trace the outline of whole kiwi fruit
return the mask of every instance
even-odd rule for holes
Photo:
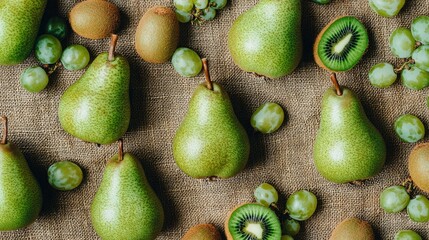
[[[79,3],[75,5],[72,9],[69,14],[69,18],[70,24],[74,32],[83,37],[91,39],[100,39],[110,37],[111,34],[116,32],[120,24],[120,13],[118,7],[114,4],[108,1],[104,0],[88,0]]]
[[[214,225],[210,224],[200,224],[195,226],[194,226],[188,230],[181,240],[222,240],[221,234],[219,232]]]
[[[247,203],[238,206],[228,213],[228,215],[225,221],[225,231],[227,240],[246,240],[250,239],[271,240],[279,240],[282,234],[280,221],[274,211],[269,208],[256,203]]]
[[[412,180],[415,185],[422,190],[429,193],[429,142],[420,144],[416,145],[412,150],[408,158],[408,169]]]
[[[375,238],[373,230],[369,223],[363,220],[354,217],[352,218],[348,218],[343,221],[339,223],[333,231],[329,239],[330,240],[374,240]]]
[[[357,64],[363,56],[367,49],[369,44],[369,39],[367,31],[364,25],[356,18],[352,16],[343,16],[333,20],[324,28],[322,30],[317,37],[313,48],[313,52],[315,61],[319,66],[331,72],[341,72],[349,70]]]
[[[158,6],[149,9],[142,17],[138,24],[135,36],[135,47],[137,52],[143,60],[153,63],[163,63],[169,61],[176,49],[179,41],[179,24],[176,15],[172,9],[167,7]]]

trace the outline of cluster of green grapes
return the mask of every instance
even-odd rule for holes
[[[29,92],[39,92],[46,88],[49,81],[49,75],[53,73],[58,66],[59,60],[67,70],[79,70],[85,68],[88,64],[90,60],[90,54],[86,47],[75,44],[69,46],[63,50],[61,40],[65,40],[67,33],[67,29],[68,29],[66,21],[62,18],[56,16],[49,19],[43,28],[44,33],[37,38],[35,46],[35,55],[39,62],[44,65],[45,69],[40,66],[33,66],[24,70],[20,77],[21,86]],[[54,65],[53,68],[49,69],[50,65]]]
[[[186,23],[191,21],[193,22],[200,23],[205,21],[209,21],[214,19],[216,15],[216,11],[223,9],[227,5],[227,0],[174,0],[173,4],[174,3],[176,15],[179,22]]]
[[[306,190],[299,190],[290,195],[287,200],[285,208],[285,212],[282,217],[282,240],[293,240],[293,237],[299,233],[300,229],[300,221],[304,221],[308,219],[313,215],[316,210],[317,206],[317,200],[316,196],[312,193]],[[257,202],[262,205],[266,207],[272,207],[276,210],[278,210],[277,204],[278,200],[278,193],[276,189],[271,185],[267,183],[263,183],[254,190],[254,196]]]

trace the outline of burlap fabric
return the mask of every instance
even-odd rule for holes
[[[303,0],[303,23],[302,27],[305,51],[303,61],[293,74],[278,80],[265,80],[243,72],[234,65],[226,47],[228,31],[234,19],[243,12],[256,4],[257,0],[234,0],[212,21],[200,26],[181,25],[181,45],[193,48],[202,56],[208,58],[213,80],[223,84],[230,94],[236,113],[248,132],[251,142],[251,158],[245,170],[234,178],[216,181],[196,180],[188,177],[177,168],[172,156],[172,138],[185,114],[188,102],[196,85],[203,80],[203,75],[193,78],[181,78],[169,63],[157,65],[145,63],[139,58],[134,49],[134,34],[139,20],[149,7],[157,5],[173,5],[169,0],[144,1],[140,0],[111,0],[121,8],[123,22],[117,50],[129,59],[132,71],[131,82],[132,118],[129,130],[124,137],[126,151],[134,153],[141,161],[151,184],[162,201],[166,214],[166,222],[159,239],[178,239],[192,226],[199,223],[213,223],[222,230],[226,213],[237,204],[253,201],[253,189],[262,182],[271,182],[281,193],[280,206],[284,206],[285,198],[297,189],[309,189],[317,195],[320,206],[314,216],[303,224],[298,239],[327,239],[336,224],[345,218],[355,216],[368,220],[374,227],[379,239],[393,239],[394,233],[401,229],[414,229],[428,240],[429,236],[428,223],[413,223],[404,212],[397,214],[386,214],[379,207],[378,200],[379,194],[385,187],[401,183],[408,175],[406,167],[407,157],[414,144],[401,143],[395,135],[392,125],[396,117],[405,113],[416,114],[429,126],[429,116],[425,101],[429,91],[410,91],[398,83],[384,90],[374,88],[368,83],[367,74],[370,67],[381,61],[400,64],[389,52],[388,39],[391,32],[399,26],[408,26],[414,17],[429,13],[429,0],[409,1],[397,18],[390,19],[382,18],[371,11],[366,0],[351,1],[335,0],[329,5],[322,6]],[[38,220],[27,228],[17,231],[0,233],[0,239],[99,239],[91,227],[89,210],[91,201],[100,183],[106,160],[116,153],[117,144],[98,147],[94,144],[85,143],[65,133],[58,123],[57,112],[58,101],[65,89],[80,77],[84,71],[75,72],[60,70],[52,76],[47,89],[38,94],[27,93],[19,84],[18,78],[23,69],[36,63],[32,55],[25,63],[16,66],[0,67],[1,113],[7,115],[10,121],[10,139],[21,148],[42,185],[44,193],[44,207]],[[312,145],[318,128],[321,96],[330,83],[327,72],[317,67],[312,59],[311,48],[316,35],[332,18],[347,14],[354,15],[361,19],[368,28],[370,39],[370,46],[368,52],[359,65],[349,72],[337,74],[341,84],[349,87],[359,95],[369,117],[384,136],[388,146],[388,161],[382,172],[361,186],[339,185],[328,182],[317,173],[312,160]],[[268,101],[279,102],[288,111],[288,120],[278,132],[268,135],[254,133],[248,121],[252,112],[261,104]],[[47,182],[46,172],[49,165],[60,160],[72,160],[83,168],[85,177],[81,186],[74,191],[60,192],[52,189]],[[95,41],[81,38],[72,33],[67,43],[79,43],[88,47],[92,57],[107,49],[109,39]],[[65,16],[77,1],[52,1],[49,13]]]

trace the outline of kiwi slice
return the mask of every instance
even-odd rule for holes
[[[281,237],[281,227],[279,219],[272,210],[259,204],[247,203],[249,204],[244,204],[234,209],[229,215],[225,223],[225,229],[228,240],[279,240]]]
[[[333,20],[321,31],[316,39],[313,50],[315,61],[319,66],[332,72],[341,72],[346,71],[354,67],[360,60],[366,51],[369,43],[367,30],[363,24],[356,18],[352,16],[344,16]]]

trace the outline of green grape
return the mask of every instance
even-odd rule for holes
[[[40,36],[39,36],[37,40],[36,39],[35,54],[37,59],[43,64],[53,64],[57,62],[60,58],[62,53],[62,47],[60,42],[57,38],[52,35],[48,34],[44,34]]]
[[[417,222],[428,222],[429,220],[429,201],[425,196],[421,195],[417,195],[415,198],[410,201],[407,207],[407,211],[408,215],[412,221]]]
[[[174,0],[174,5],[178,10],[186,12],[191,12],[194,6],[193,1],[194,0]]]
[[[401,230],[395,234],[394,240],[422,240],[421,236],[415,232],[411,230]]]
[[[369,0],[369,4],[372,10],[376,13],[384,17],[393,17],[397,15],[405,4],[405,0]]]
[[[287,235],[283,235],[281,238],[281,240],[294,240],[292,236]]]
[[[30,92],[39,92],[43,90],[47,86],[49,79],[48,75],[44,69],[38,66],[34,66],[28,68],[24,70],[20,77],[20,83],[23,88]]]
[[[86,47],[79,45],[75,44],[77,45],[71,45],[66,48],[63,52],[61,58],[61,62],[64,67],[69,70],[79,70],[85,68],[88,64],[90,60],[90,55]]]
[[[65,191],[67,190],[71,190],[79,186],[82,181],[83,173],[80,167],[74,163],[69,161],[62,161],[53,164],[49,167],[48,172],[48,180],[51,186],[56,189]]]
[[[429,46],[428,46],[424,45],[426,46],[421,46],[419,47],[413,52],[412,57],[414,59],[415,63],[416,66],[422,70],[429,72]]]
[[[257,187],[254,191],[254,196],[257,202],[264,206],[268,207],[273,203],[277,203],[278,199],[278,193],[276,189],[271,185],[267,183],[263,183]]]
[[[421,42],[421,43],[426,45],[429,44],[429,16],[419,16],[412,21],[411,27],[411,31],[413,36],[415,40]]]
[[[282,124],[284,120],[284,112],[281,106],[276,103],[267,102],[269,103],[265,103],[256,109],[256,111],[252,115],[250,120],[251,124],[254,129],[263,133],[271,133],[279,129]]]
[[[179,22],[183,23],[187,23],[187,22],[191,21],[192,17],[192,14],[188,12],[180,11],[182,10],[175,9],[176,16]]]
[[[172,57],[172,64],[175,70],[181,75],[185,77],[192,77],[198,75],[201,71],[202,67],[202,63],[201,59],[197,53],[191,49],[183,47],[181,48],[177,48]]]
[[[404,69],[401,74],[401,78],[402,84],[408,88],[415,90],[420,90],[429,86],[429,73],[425,71],[424,71],[417,67],[411,64],[409,69]]]
[[[389,213],[396,213],[401,211],[406,208],[410,200],[410,197],[406,190],[406,188],[402,186],[392,186],[387,188],[381,193],[380,198],[380,205],[382,209]]]
[[[369,78],[371,85],[381,88],[386,88],[390,86],[395,82],[397,78],[397,74],[395,73],[393,65],[388,63],[378,63],[371,68],[369,72]]]
[[[227,2],[227,0],[210,0],[210,6],[215,9],[217,10],[221,10],[222,9],[226,6]]]
[[[420,140],[424,137],[425,133],[425,128],[423,124],[420,119],[413,115],[409,114],[406,114],[401,116],[395,121],[394,126],[395,130],[397,134],[401,140],[408,143],[412,143],[416,142]]]
[[[49,18],[44,28],[44,32],[48,34],[50,34],[62,40],[65,39],[65,38],[67,34],[67,25],[66,20],[60,17],[56,16]]]
[[[207,8],[208,4],[208,0],[193,0],[193,3],[197,9],[203,9]]]
[[[389,39],[389,45],[391,49],[391,51],[396,57],[403,58],[407,58],[411,56],[415,48],[415,41],[412,35],[410,30],[406,28],[400,27],[393,31]]]
[[[216,10],[214,8],[208,7],[210,8],[207,8],[203,10],[202,9],[202,13],[200,17],[204,20],[206,21],[210,21],[214,19],[216,15]]]
[[[288,218],[282,222],[282,233],[285,234],[292,236],[296,236],[299,233],[300,229],[300,223],[294,219],[290,218]]]
[[[314,2],[318,4],[323,4],[321,5],[327,4],[331,2],[331,0],[311,0]]]
[[[309,218],[313,215],[317,207],[317,200],[316,196],[312,193],[306,190],[301,190],[292,194],[288,199],[286,204],[286,208],[288,212],[290,217],[296,220],[301,221],[307,220]]]

